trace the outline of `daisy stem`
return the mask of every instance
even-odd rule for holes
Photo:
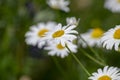
[[[100,58],[99,53],[97,53],[97,52],[93,50],[94,49],[90,47],[84,39],[80,36],[79,36],[85,43],[88,47],[94,54],[100,61],[104,62],[102,58],[101,60],[101,56]]]
[[[71,54],[81,67],[86,73],[89,77],[90,75],[90,73],[88,71],[80,61],[71,51],[67,46],[66,46],[68,50],[69,50]]]
[[[99,60],[105,64],[105,61],[102,59],[101,58],[98,53],[94,50],[92,50],[94,49],[89,46],[89,48],[96,56]]]
[[[92,60],[98,64],[102,66],[103,66],[107,65],[97,60],[86,52],[84,50],[80,49],[82,52],[83,54],[84,52],[84,55],[88,57],[88,58]]]
[[[52,57],[52,59],[54,62],[56,66],[57,67],[61,74],[65,79],[66,80],[68,80],[68,78],[66,74],[61,66],[58,61],[55,57]]]
[[[58,60],[54,57],[52,57],[53,60],[56,66],[59,70],[62,75],[65,76],[65,73],[62,68],[58,62]]]

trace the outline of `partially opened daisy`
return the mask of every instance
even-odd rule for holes
[[[65,58],[63,57],[68,56],[69,52],[69,51],[66,47],[67,44],[68,48],[72,51],[70,52],[76,53],[77,51],[77,46],[71,42],[67,42],[65,46],[64,47],[61,43],[57,43],[53,41],[49,42],[48,41],[48,45],[43,49],[50,51],[48,53],[48,55],[54,56],[55,55],[62,57],[60,58]]]
[[[120,25],[116,25],[116,27],[114,28],[109,29],[105,34],[104,32],[104,35],[101,39],[102,44],[103,42],[103,47],[107,47],[105,48],[110,50],[114,48],[117,52],[120,48]]]
[[[46,41],[44,40],[45,34],[53,29],[54,29],[54,28],[57,24],[54,22],[48,22],[46,23],[40,23],[36,25],[34,25],[30,27],[30,31],[28,31],[25,35],[26,38],[25,41],[28,45],[34,45],[32,46],[38,45],[39,48],[41,48],[45,45]]]
[[[87,47],[87,45],[92,46],[90,47],[96,46],[100,47],[101,46],[100,39],[103,35],[104,31],[102,29],[98,28],[93,28],[95,29],[91,29],[87,32],[80,35],[81,37],[79,40],[79,45],[80,43],[83,47]],[[86,45],[86,43],[87,43],[87,44]]]
[[[69,12],[70,10],[68,6],[69,5],[69,1],[67,0],[47,0],[47,4],[52,8],[55,9],[59,9],[66,12]]]
[[[102,69],[104,70],[100,69],[98,69],[97,72],[92,73],[92,76],[88,78],[90,79],[88,80],[120,80],[120,69],[116,67],[112,67],[106,66]]]
[[[53,30],[47,33],[46,38],[46,39],[50,41],[50,40],[54,40],[56,43],[60,43],[64,46],[66,42],[72,41],[78,37],[74,34],[76,34],[79,33],[75,30],[73,30],[76,26],[75,25],[69,26],[63,26],[60,24],[58,24]]]
[[[66,19],[67,25],[76,25],[77,26],[80,20],[80,17],[78,20],[74,17],[67,17]]]
[[[120,12],[120,0],[106,0],[105,2],[105,6],[104,4],[105,8],[106,8],[112,11],[113,12]]]

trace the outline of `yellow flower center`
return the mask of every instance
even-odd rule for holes
[[[99,79],[98,77],[98,80],[112,80],[109,76],[105,75],[103,77],[102,75]]]
[[[98,38],[102,37],[102,36],[104,32],[104,31],[99,28],[95,28],[91,34],[91,37],[94,38]]]
[[[63,47],[59,42],[59,45],[58,43],[56,47],[61,50],[65,48],[66,47]]]
[[[56,31],[55,33],[53,33],[52,37],[55,38],[56,38],[60,37],[64,35],[64,30],[60,30]]]
[[[113,37],[116,39],[120,39],[120,29],[117,29],[114,33]]]
[[[41,29],[38,33],[39,38],[40,37],[44,37],[46,32],[48,32],[48,29]]]
[[[120,0],[117,0],[118,3],[120,3]]]

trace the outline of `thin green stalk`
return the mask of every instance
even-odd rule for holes
[[[80,61],[71,51],[68,47],[67,48],[70,52],[70,53],[78,63],[84,71],[85,71],[88,76],[90,76],[90,73],[88,71]]]
[[[94,48],[92,48],[89,46],[88,46],[90,50],[94,53],[97,58],[105,64],[105,61],[102,59],[101,58],[95,50],[92,49]]]
[[[101,58],[97,52],[93,50],[94,49],[90,47],[84,39],[80,36],[79,36],[85,43],[88,47],[94,54],[99,60],[105,63],[105,60],[104,62],[102,58],[101,60]]]
[[[107,65],[97,60],[86,52],[84,50],[80,49],[82,52],[83,54],[84,52],[84,55],[88,57],[88,58],[92,60],[98,64],[102,66],[103,66]]]
[[[56,66],[62,75],[66,78],[65,72],[64,71],[61,66],[58,62],[58,60],[54,57],[52,57],[53,60]]]

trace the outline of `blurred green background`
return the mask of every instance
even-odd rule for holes
[[[35,24],[39,22],[55,21],[63,24],[67,24],[66,23],[65,21],[66,17],[70,17],[75,16],[76,18],[80,18],[80,22],[77,28],[78,32],[82,33],[87,31],[88,29],[96,27],[99,27],[106,31],[107,30],[115,26],[116,25],[120,24],[120,13],[113,13],[110,11],[104,8],[104,4],[105,0],[70,0],[70,12],[68,13],[59,10],[55,10],[51,8],[46,4],[46,0],[0,0],[0,80],[87,80],[88,76],[86,74],[77,63],[72,56],[69,55],[69,56],[62,59],[58,57],[54,56],[52,57],[47,55],[47,52],[42,49],[38,49],[37,47],[28,45],[25,42],[25,34],[29,29],[30,26]],[[113,66],[120,67],[119,58],[120,56],[120,52],[110,51],[104,49],[92,48],[101,55],[103,59],[108,65]],[[97,68],[102,67],[89,59],[80,51],[78,49],[78,53],[76,55],[88,70],[90,73],[95,72]],[[94,55],[89,49],[85,49],[90,55],[94,56]],[[78,47],[81,48],[83,47]]]

